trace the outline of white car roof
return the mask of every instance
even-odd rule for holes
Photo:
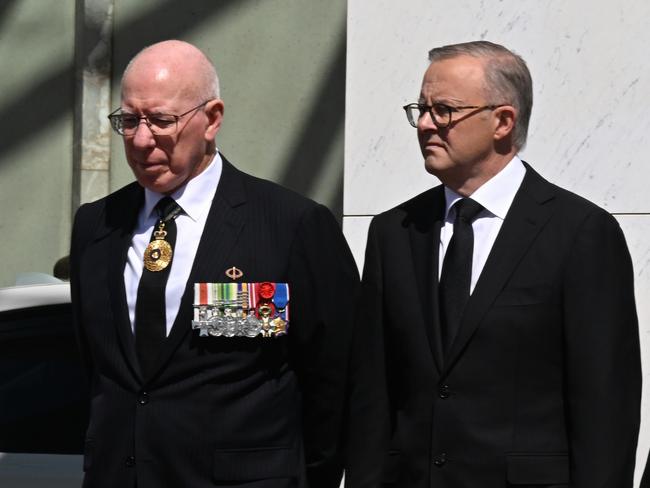
[[[70,290],[69,283],[65,282],[51,284],[43,284],[19,286],[0,288],[0,312],[47,305],[64,304],[70,302]]]

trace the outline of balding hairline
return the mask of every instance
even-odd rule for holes
[[[134,65],[148,55],[153,56],[152,51],[159,49],[165,44],[170,44],[170,50],[175,43],[178,48],[185,49],[199,55],[194,70],[189,69],[187,73],[180,73],[198,80],[197,88],[192,88],[196,93],[190,95],[197,98],[197,103],[213,99],[220,99],[220,84],[217,72],[212,62],[204,52],[195,46],[184,41],[176,40],[167,40],[144,47],[128,62],[121,79],[121,85],[123,88],[126,77],[131,71]],[[181,56],[180,61],[187,61],[188,57]],[[165,62],[165,58],[160,57],[161,61]]]

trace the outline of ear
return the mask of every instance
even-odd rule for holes
[[[516,109],[510,105],[504,105],[494,109],[493,113],[494,115],[494,134],[493,136],[495,141],[501,141],[508,137],[513,132],[517,114]]]
[[[224,105],[223,101],[219,99],[209,101],[206,105],[205,112],[208,118],[208,124],[206,127],[204,136],[207,141],[214,141],[216,135],[220,129],[224,112]]]

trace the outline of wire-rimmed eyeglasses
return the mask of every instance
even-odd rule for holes
[[[139,116],[135,114],[127,112],[123,112],[120,107],[108,115],[113,130],[120,135],[125,136],[131,136],[135,134],[142,120],[154,135],[171,135],[175,134],[178,128],[178,121],[183,117],[197,110],[205,105],[213,99],[209,99],[179,115],[169,114],[152,114]]]
[[[492,110],[505,105],[503,104],[498,104],[479,106],[462,106],[454,107],[440,103],[436,103],[429,105],[418,103],[412,103],[402,106],[406,113],[407,118],[410,125],[417,128],[418,121],[428,112],[434,124],[439,128],[448,128],[452,123],[452,114],[462,110],[473,109],[471,113],[467,114],[464,118],[468,117],[483,110],[489,109]]]

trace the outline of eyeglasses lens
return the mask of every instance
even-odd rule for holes
[[[157,135],[172,135],[176,130],[176,118],[172,115],[167,115],[163,114],[144,117],[140,117],[130,114],[116,114],[111,117],[111,123],[115,131],[122,135],[130,136],[135,134],[142,120],[144,120],[146,124],[153,133]]]

